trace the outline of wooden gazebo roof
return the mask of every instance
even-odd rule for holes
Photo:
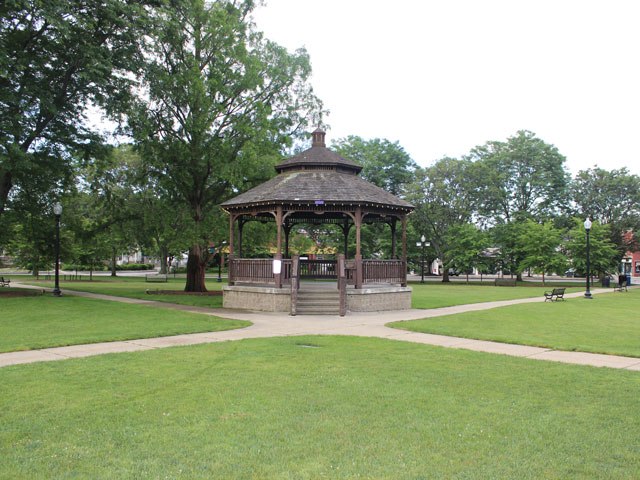
[[[279,175],[256,187],[235,197],[221,205],[224,210],[239,213],[244,210],[254,211],[262,206],[275,205],[300,206],[305,211],[310,207],[321,210],[325,209],[332,210],[336,207],[369,207],[382,212],[405,214],[415,209],[412,205],[358,176],[363,167],[326,148],[324,141],[325,132],[319,129],[313,132],[314,141],[311,148],[274,166]]]

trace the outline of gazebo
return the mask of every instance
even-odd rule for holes
[[[223,289],[224,307],[297,312],[297,300],[301,278],[337,279],[340,296],[340,315],[347,310],[368,311],[409,308],[411,289],[406,287],[406,217],[414,209],[412,205],[360,177],[361,166],[328,149],[325,143],[325,132],[319,128],[312,133],[312,147],[276,165],[277,176],[258,186],[222,204],[223,210],[229,214],[229,286]],[[289,254],[289,235],[295,225],[334,224],[342,230],[344,237],[343,251],[336,260],[302,260]],[[250,221],[275,222],[277,233],[276,253],[272,259],[242,259],[242,234],[244,225]],[[391,259],[363,259],[361,253],[361,226],[370,223],[388,224],[390,230],[392,247]],[[347,259],[348,237],[355,227],[356,252],[353,258]],[[401,257],[397,256],[396,234],[399,224],[401,229]]]

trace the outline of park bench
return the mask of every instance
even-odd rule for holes
[[[515,287],[516,285],[516,279],[514,278],[499,278],[495,279],[494,284],[496,286],[511,286]]]
[[[10,279],[4,279],[4,277],[0,277],[0,286],[3,287],[10,287]]]
[[[148,282],[164,282],[164,283],[168,282],[168,275],[154,274],[147,274],[149,275],[145,275],[145,281]]]
[[[627,275],[622,274],[618,276],[618,283],[616,287],[615,286],[614,291],[618,291],[622,292],[623,291],[627,291],[628,279]]]
[[[555,288],[550,292],[544,292],[545,299],[545,303],[548,300],[555,301],[559,301],[557,300],[562,299],[564,302],[564,298],[565,288]]]

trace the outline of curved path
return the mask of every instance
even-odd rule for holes
[[[413,332],[386,327],[389,322],[442,316],[471,311],[485,310],[515,304],[542,302],[545,298],[532,298],[471,304],[425,310],[411,310],[368,313],[350,313],[343,317],[327,315],[301,315],[293,317],[282,313],[264,313],[222,309],[211,309],[207,308],[65,290],[64,294],[166,308],[234,319],[252,321],[252,326],[240,329],[121,341],[77,345],[7,353],[0,354],[0,367],[18,364],[74,358],[110,353],[138,351],[175,346],[236,340],[250,338],[308,335],[347,335],[382,338],[454,348],[464,349],[551,361],[640,371],[640,358],[579,352],[561,351],[544,348]],[[564,295],[568,298],[581,297],[583,292]],[[593,294],[610,292],[610,289],[594,289]],[[16,284],[23,288],[43,288]]]

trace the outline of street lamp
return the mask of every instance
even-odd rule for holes
[[[59,255],[60,233],[60,219],[62,212],[62,205],[58,202],[54,205],[53,210],[56,220],[56,233],[55,256],[55,283],[53,292],[53,296],[57,297],[61,297],[61,292],[59,286]]]
[[[588,299],[593,299],[592,295],[590,291],[590,237],[589,237],[591,226],[592,228],[592,222],[587,218],[584,223],[584,227],[586,232],[586,291],[584,297]]]
[[[426,242],[426,239],[424,235],[422,235],[420,240],[422,241],[416,243],[416,245],[422,248],[421,270],[421,283],[424,284],[424,270],[425,252],[425,248],[426,246],[430,246],[430,242]]]

